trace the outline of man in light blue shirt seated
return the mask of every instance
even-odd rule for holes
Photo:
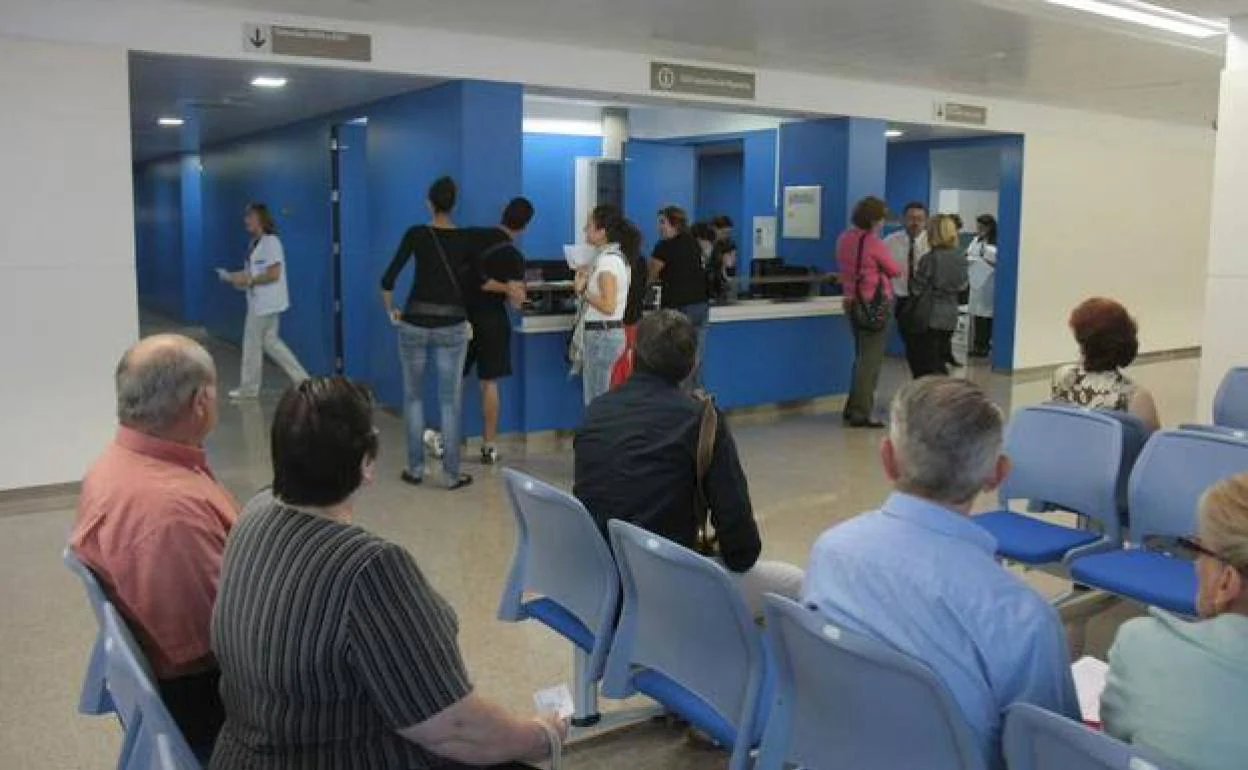
[[[1078,720],[1080,713],[1070,669],[1066,636],[1056,611],[1036,591],[994,561],[995,539],[967,518],[978,493],[996,488],[1009,471],[1009,460],[1002,454],[1003,416],[980,387],[961,379],[928,376],[900,389],[891,407],[889,433],[880,446],[882,465],[896,490],[879,510],[864,514],[825,532],[814,545],[806,575],[803,600],[840,627],[883,642],[929,666],[947,686],[981,745],[988,767],[1003,768],[1000,745],[1003,710],[1016,701],[1028,702]]]

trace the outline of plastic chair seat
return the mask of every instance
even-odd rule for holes
[[[1134,549],[1093,555],[1075,560],[1071,568],[1072,579],[1076,582],[1190,617],[1196,616],[1195,598],[1197,593],[1197,580],[1194,566],[1191,562],[1154,551]]]
[[[731,722],[722,716],[701,698],[661,673],[652,669],[643,669],[633,675],[632,682],[638,691],[650,697],[712,737],[721,746],[730,747],[736,745],[737,731]]]
[[[563,606],[551,599],[544,597],[522,603],[521,609],[525,617],[539,621],[573,643],[587,653],[592,652],[595,642],[595,637],[588,627]]]
[[[1102,538],[1098,533],[1054,524],[1006,510],[977,515],[972,520],[995,537],[998,544],[997,554],[1005,558],[1030,565],[1048,564],[1060,561],[1073,549],[1094,543]]]

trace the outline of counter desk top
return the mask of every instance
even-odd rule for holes
[[[814,317],[819,316],[843,315],[842,297],[830,296],[788,301],[780,301],[765,299],[743,300],[729,305],[711,306],[710,319],[712,324]],[[574,317],[570,314],[524,316],[518,330],[521,334],[536,334],[558,332],[565,332],[571,329]]]

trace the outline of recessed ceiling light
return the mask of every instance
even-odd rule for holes
[[[160,126],[173,127],[182,126],[184,123],[184,119],[177,117],[161,117],[157,119]]]
[[[1227,33],[1228,22],[1207,19],[1149,3],[1132,0],[1044,0],[1050,4],[1089,13],[1195,38],[1207,38]]]
[[[885,138],[899,138],[905,135],[905,131],[898,129],[889,129],[884,132]]]
[[[256,76],[251,82],[252,86],[260,88],[268,88],[272,89],[284,87],[287,83],[286,77],[268,76]]]

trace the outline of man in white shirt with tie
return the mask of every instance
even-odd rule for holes
[[[896,312],[899,319],[909,298],[909,282],[919,262],[930,250],[927,233],[928,211],[924,203],[915,201],[907,204],[903,213],[904,229],[896,231],[884,239],[894,259],[902,268],[900,275],[892,280],[896,300]],[[899,329],[905,348],[907,361],[913,374],[921,369],[916,369],[916,355],[919,351],[907,334],[899,325]]]

